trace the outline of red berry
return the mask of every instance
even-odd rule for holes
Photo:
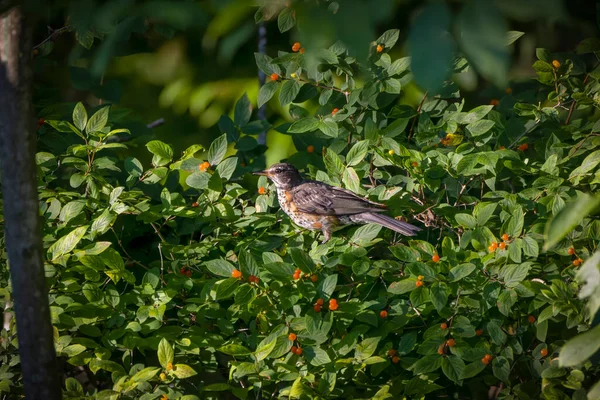
[[[338,108],[334,108],[331,113],[333,117],[337,112],[338,114],[339,110]]]
[[[392,359],[392,363],[396,364],[400,361],[400,357],[396,356],[393,356]]]
[[[532,315],[529,315],[528,318],[528,322],[532,324],[535,323],[536,319],[536,317]]]
[[[446,344],[450,347],[454,347],[455,345],[455,340],[451,338],[446,341]]]
[[[483,334],[483,330],[481,329],[477,329],[476,332],[476,336],[481,336]]]
[[[313,283],[317,282],[318,280],[318,276],[313,274],[310,278]]]
[[[544,349],[541,349],[540,353],[542,357],[546,357],[548,353],[548,349],[546,348],[542,348]]]
[[[570,255],[574,255],[575,253],[575,249],[572,247],[568,249],[568,254]]]
[[[306,150],[309,153],[313,153],[315,149],[314,145],[309,145]]]
[[[387,353],[388,357],[392,357],[396,355],[397,353],[398,352],[394,349],[389,349]]]
[[[295,333],[291,333],[288,335],[288,339],[291,341],[292,341],[296,340],[297,336]]]
[[[322,305],[324,304],[324,300],[321,298],[319,298],[316,302],[317,305]]]
[[[505,242],[501,242],[499,245],[499,248],[503,250],[506,249],[507,245]]]
[[[380,317],[383,318],[387,318],[388,314],[389,313],[385,310],[382,310],[380,313]]]
[[[424,282],[420,280],[418,280],[415,282],[415,286],[418,287],[419,287],[423,286]]]
[[[290,350],[291,353],[296,354],[296,353],[298,349],[296,346],[292,346]]]
[[[435,263],[439,262],[440,260],[440,256],[438,254],[434,254],[432,257],[432,261]]]
[[[292,49],[294,52],[298,52],[300,50],[301,46],[300,42],[295,42],[292,47]]]
[[[443,322],[445,323],[440,324],[440,328],[443,330],[446,330],[448,327],[447,323]]]
[[[509,235],[505,233],[502,236],[502,240],[506,242],[507,241],[509,240]]]
[[[320,312],[322,307],[321,305],[317,304],[315,304],[313,308],[315,312]]]
[[[298,347],[296,351],[296,355],[301,355],[303,352],[302,348],[300,347]]]
[[[271,80],[273,81],[277,81],[279,79],[279,75],[276,73],[272,73],[270,76]]]
[[[193,202],[191,205],[191,207],[195,208],[199,206],[199,203],[197,202]]]

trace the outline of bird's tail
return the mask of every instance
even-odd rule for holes
[[[414,236],[422,229],[420,228],[405,222],[397,220],[388,216],[380,214],[374,213],[362,213],[355,216],[355,218],[361,222],[374,223],[381,225],[387,228],[406,236]]]

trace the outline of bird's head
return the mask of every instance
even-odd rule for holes
[[[278,188],[289,188],[302,181],[302,178],[298,170],[290,164],[286,163],[279,163],[273,165],[269,168],[263,171],[254,172],[255,175],[261,175],[266,176],[273,181]]]

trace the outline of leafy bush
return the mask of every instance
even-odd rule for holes
[[[292,136],[298,152],[288,159],[312,178],[351,189],[374,200],[387,203],[391,212],[427,227],[417,239],[406,239],[372,224],[338,231],[330,241],[320,245],[319,234],[297,229],[277,207],[275,188],[263,177],[252,181],[247,174],[262,167],[263,147],[251,136],[270,127],[265,121],[252,121],[252,104],[246,95],[237,102],[232,119],[224,115],[218,124],[223,133],[206,150],[196,144],[177,157],[170,145],[154,139],[145,145],[153,157],[150,166],[128,155],[120,108],[104,106],[90,112],[78,103],[69,118],[50,120],[40,129],[41,145],[48,147],[37,155],[46,262],[56,349],[67,375],[65,397],[108,399],[181,399],[234,397],[347,398],[433,397],[486,398],[491,387],[503,398],[583,399],[598,376],[598,367],[587,360],[600,346],[598,331],[598,257],[591,254],[600,238],[600,221],[589,216],[600,200],[587,194],[598,188],[600,153],[595,115],[600,87],[594,55],[600,48],[595,40],[583,42],[576,54],[553,55],[539,48],[535,65],[540,84],[533,89],[508,90],[496,105],[467,106],[451,82],[438,93],[425,93],[418,108],[398,103],[399,92],[413,80],[410,58],[392,60],[388,53],[398,39],[398,31],[388,31],[372,44],[367,60],[356,60],[340,42],[323,49],[279,53],[276,58],[256,54],[258,67],[273,79],[261,87],[257,104],[264,104],[277,94],[281,106],[288,105],[293,121],[274,128]],[[0,392],[21,393],[15,337],[2,330]],[[455,73],[469,68],[466,58],[454,60]],[[58,133],[65,144],[59,152],[51,141]],[[581,281],[589,281],[579,299],[578,273]],[[293,16],[283,16],[283,30],[293,23]],[[1,292],[10,304],[9,286]]]

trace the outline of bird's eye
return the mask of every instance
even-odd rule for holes
[[[279,173],[283,172],[283,169],[282,168],[278,168],[274,171],[277,173]]]

